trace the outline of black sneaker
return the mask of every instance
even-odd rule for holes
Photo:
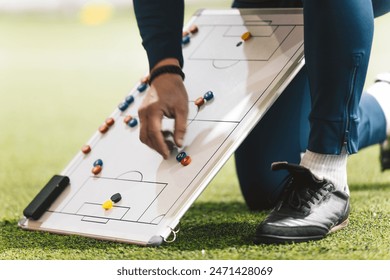
[[[380,160],[381,168],[382,172],[386,170],[386,169],[390,169],[390,140],[389,138],[384,141],[384,142],[380,144]],[[387,72],[377,75],[375,82],[385,82],[390,84],[390,72]]]
[[[386,169],[390,169],[390,140],[389,138],[384,141],[384,142],[380,144],[380,158],[381,170],[382,172],[386,170]]]
[[[272,163],[272,170],[278,170],[285,169],[290,172],[282,198],[264,221],[257,228],[254,242],[257,244],[264,243],[268,244],[273,243],[282,243],[299,242],[322,239],[328,234],[344,227],[347,226],[350,206],[349,203],[349,195],[345,192],[336,190],[333,184],[325,179],[321,180],[317,179],[307,168],[285,162]]]

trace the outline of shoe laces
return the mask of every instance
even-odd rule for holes
[[[328,181],[324,180],[320,181],[313,176],[309,181],[307,177],[300,177],[301,174],[296,175],[290,174],[287,180],[287,186],[285,190],[281,200],[276,208],[277,211],[284,207],[290,208],[303,212],[309,211],[313,205],[323,200],[325,196],[334,190],[333,184]]]
[[[286,178],[285,188],[280,201],[276,208],[277,211],[284,207],[289,211],[293,209],[304,212],[310,210],[313,205],[323,200],[324,197],[335,189],[333,184],[325,179],[320,180],[312,174],[310,170],[300,165],[290,164],[286,162],[276,162],[271,165],[272,170],[285,170],[289,172],[289,174]]]
[[[300,211],[310,210],[311,206],[322,200],[321,199],[334,189],[333,185],[329,182],[325,181],[319,182],[305,182],[296,179],[290,175],[285,192],[283,198],[277,208],[278,211],[283,205],[287,205],[290,208]]]

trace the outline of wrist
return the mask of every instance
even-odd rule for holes
[[[164,64],[162,65],[156,65],[152,70],[150,73],[149,78],[149,85],[151,85],[154,79],[161,75],[166,74],[173,74],[178,75],[182,78],[183,82],[185,78],[185,75],[181,68],[181,67],[176,64]]]
[[[157,62],[150,70],[151,73],[154,69],[155,69],[161,66],[168,65],[176,65],[180,67],[180,63],[179,63],[178,59],[174,58],[166,58],[164,59],[163,59]]]

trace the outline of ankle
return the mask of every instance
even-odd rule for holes
[[[301,165],[307,168],[319,179],[325,179],[331,181],[335,185],[336,189],[341,190],[348,192],[347,179],[347,159],[348,155],[344,147],[340,155],[332,155],[315,153],[307,150],[303,156],[300,165]]]

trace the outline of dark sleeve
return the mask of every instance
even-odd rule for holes
[[[150,69],[161,60],[167,58],[175,58],[179,60],[181,66],[183,66],[183,60],[181,40],[182,40],[182,32],[184,17],[184,0],[133,0],[134,9],[143,45],[147,53]]]

